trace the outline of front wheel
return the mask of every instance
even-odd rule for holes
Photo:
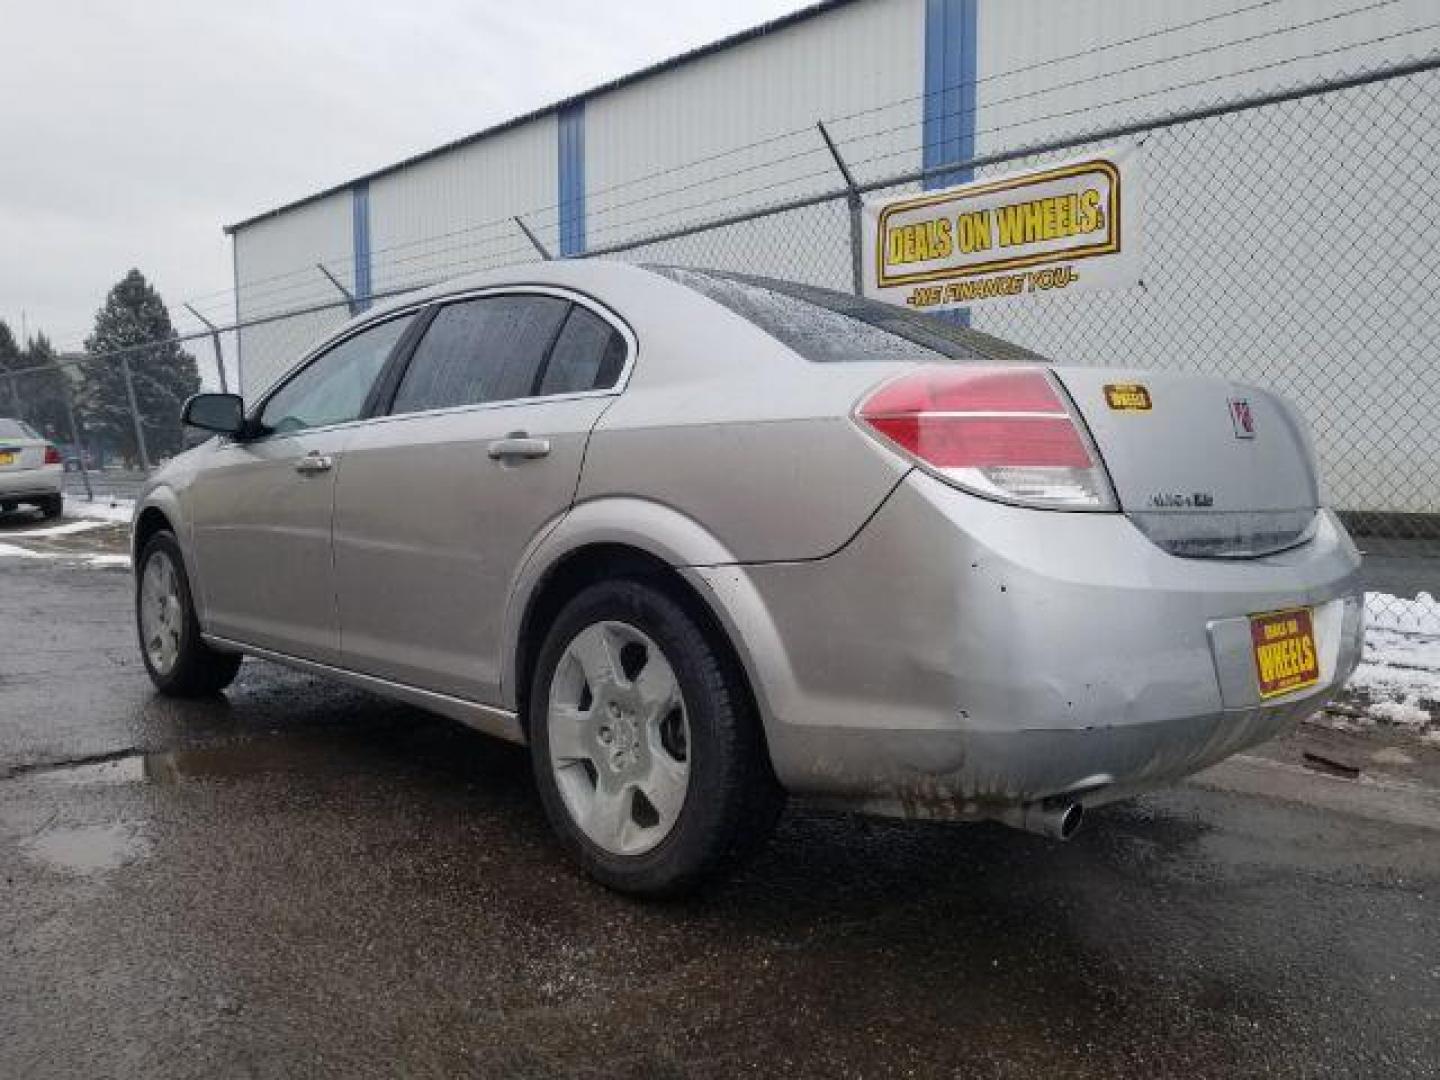
[[[591,875],[614,889],[640,895],[657,896],[682,894],[732,865],[768,837],[783,803],[741,672],[696,620],[667,593],[644,581],[625,579],[590,586],[568,604],[551,627],[538,658],[530,700],[530,732],[536,781],[549,819],[568,850]]]
[[[215,651],[203,641],[178,543],[172,533],[161,530],[146,543],[136,567],[136,618],[142,656],[152,682],[162,694],[175,697],[199,697],[215,694],[227,687],[235,678],[243,658],[238,654]]]

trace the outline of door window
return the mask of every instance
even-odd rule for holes
[[[369,393],[391,352],[413,319],[412,313],[388,321],[350,337],[313,361],[269,398],[259,419],[268,432],[285,433],[355,420],[360,417]]]
[[[625,360],[626,342],[620,333],[609,323],[588,309],[577,304],[572,306],[563,328],[551,352],[539,390],[542,395],[576,393],[613,387],[618,379]]]
[[[439,310],[416,349],[398,389],[391,412],[404,413],[486,403],[534,396],[544,360],[562,327],[570,302],[547,295],[502,295],[452,303]]]

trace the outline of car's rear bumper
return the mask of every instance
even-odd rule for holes
[[[1324,694],[1278,705],[1082,730],[1027,728],[1006,732],[927,731],[883,729],[795,733],[782,741],[784,760],[776,767],[791,792],[878,814],[916,818],[954,819],[995,817],[1000,809],[1061,798],[1092,808],[1176,781],[1288,730],[1323,704]]]
[[[0,498],[20,500],[53,496],[62,493],[64,482],[64,470],[62,465],[57,464],[37,468],[0,472]]]
[[[1176,779],[1272,736],[1322,705],[1359,662],[1361,628],[1359,555],[1335,517],[1324,513],[1313,540],[1291,551],[1253,560],[1189,560],[1167,555],[1118,514],[1051,513],[1014,508],[970,497],[918,472],[906,479],[862,532],[832,557],[811,562],[696,569],[739,641],[761,703],[776,773],[790,790],[914,816],[985,816],[996,807],[1078,792],[1092,805]],[[1321,681],[1301,692],[1261,701],[1249,639],[1249,614],[1303,606],[1313,608]]]

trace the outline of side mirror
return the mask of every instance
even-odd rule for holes
[[[183,405],[182,423],[205,430],[228,435],[240,435],[246,428],[243,400],[239,395],[216,393],[202,393],[191,396]]]

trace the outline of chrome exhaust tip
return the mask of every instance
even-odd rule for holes
[[[1060,841],[1066,841],[1075,835],[1083,824],[1084,810],[1082,803],[1065,800],[1048,800],[1008,807],[994,816],[994,820],[1011,827]]]

